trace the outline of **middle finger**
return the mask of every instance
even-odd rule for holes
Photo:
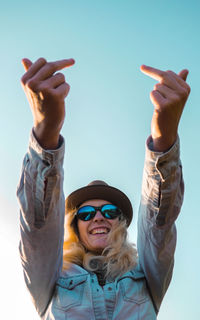
[[[53,62],[49,62],[47,63],[39,70],[38,71],[32,79],[34,81],[38,80],[39,81],[45,80],[46,79],[50,77],[57,71],[67,67],[71,66],[75,63],[74,59],[64,59],[62,60],[61,60]]]
[[[168,72],[169,71],[164,71],[151,67],[143,65],[141,67],[141,71],[152,78],[159,81],[161,83],[166,85],[170,88],[175,90],[180,89],[180,85],[177,81],[173,74]]]

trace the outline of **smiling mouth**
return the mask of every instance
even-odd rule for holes
[[[93,235],[100,234],[108,234],[110,230],[109,228],[104,227],[102,228],[98,228],[92,229],[89,233]]]

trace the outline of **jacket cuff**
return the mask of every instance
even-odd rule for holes
[[[35,137],[33,129],[32,130],[30,135],[29,144],[29,155],[34,158],[35,158],[35,156],[39,157],[43,162],[45,165],[49,165],[54,166],[57,162],[62,161],[63,161],[65,149],[65,143],[64,139],[60,134],[59,141],[59,146],[57,149],[53,150],[49,150],[43,149]]]
[[[164,152],[157,152],[152,150],[152,140],[151,136],[147,139],[146,146],[146,167],[148,167],[148,170],[149,174],[154,174],[159,173],[162,181],[163,181],[169,176],[174,173],[174,172],[177,168],[177,167],[181,165],[180,156],[180,140],[178,136],[177,139],[174,144],[168,151]]]

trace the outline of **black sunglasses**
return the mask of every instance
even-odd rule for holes
[[[122,211],[116,206],[112,204],[106,204],[99,207],[88,205],[79,208],[75,215],[76,215],[77,218],[84,221],[88,221],[94,218],[98,210],[99,210],[104,218],[109,219],[114,219],[121,216],[122,215]]]

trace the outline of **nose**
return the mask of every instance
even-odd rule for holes
[[[93,217],[93,221],[100,221],[104,220],[104,219],[103,215],[102,215],[100,210],[97,210],[97,212],[94,218]]]

